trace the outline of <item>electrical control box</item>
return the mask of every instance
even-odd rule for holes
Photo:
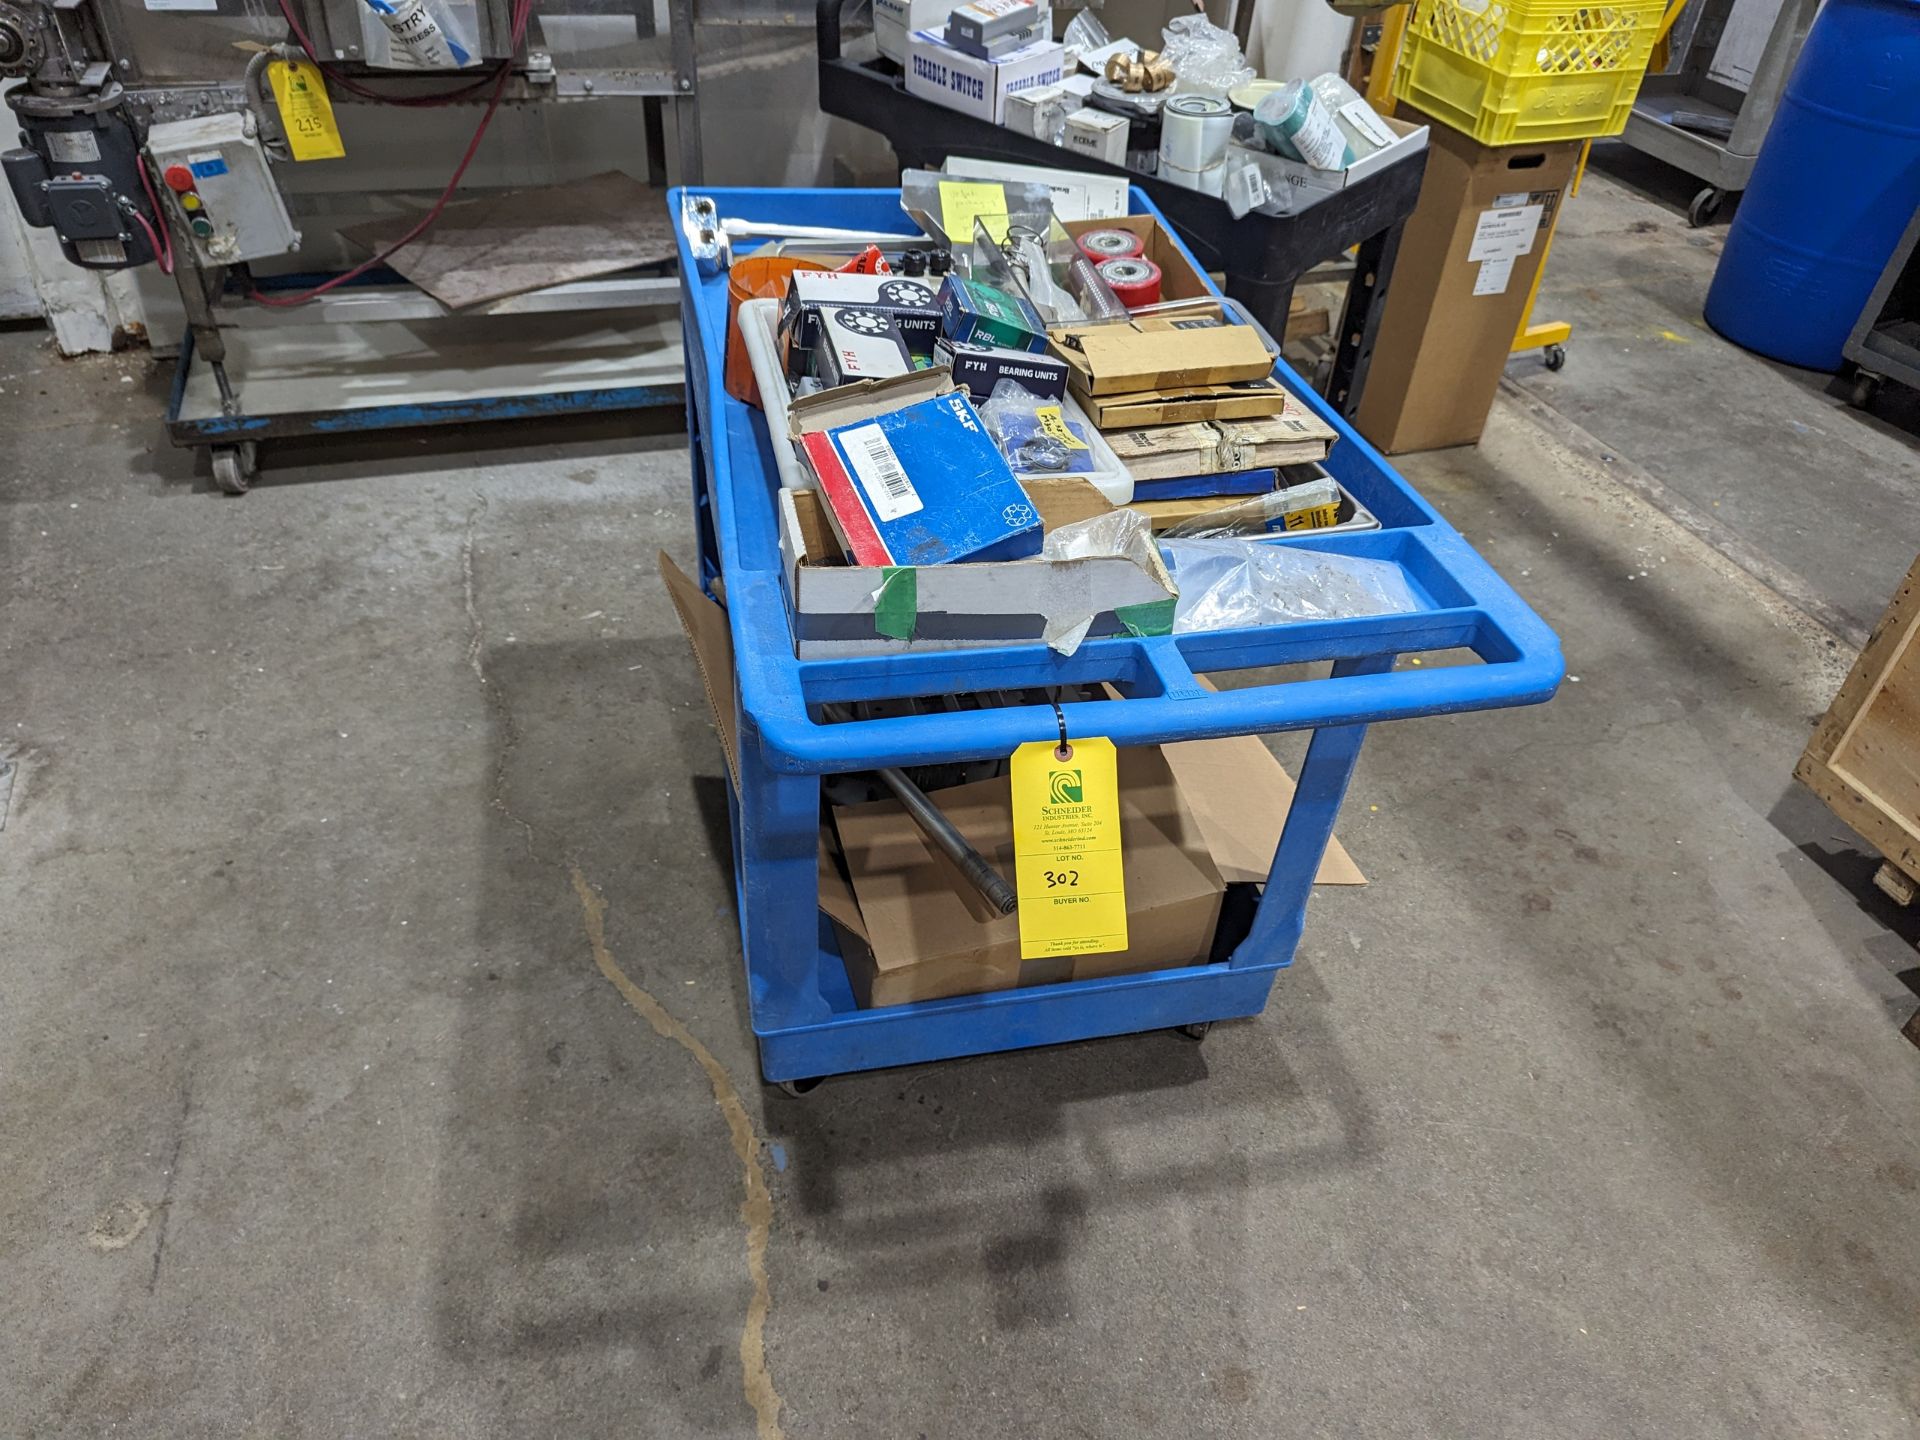
[[[172,211],[175,234],[189,237],[201,261],[210,266],[285,254],[298,248],[301,236],[292,224],[266,154],[253,132],[250,116],[232,112],[152,125],[146,149],[162,182],[162,203]]]

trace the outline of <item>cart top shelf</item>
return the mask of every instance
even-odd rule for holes
[[[762,763],[778,771],[823,772],[993,756],[1057,733],[1053,709],[1034,705],[834,723],[814,719],[819,705],[846,701],[1111,683],[1128,702],[1066,704],[1069,733],[1106,735],[1122,746],[1358,723],[1539,703],[1551,697],[1565,673],[1557,638],[1465,541],[1284,363],[1275,374],[1339,434],[1326,468],[1382,521],[1380,531],[1316,537],[1309,532],[1266,542],[1390,561],[1400,567],[1422,607],[1414,613],[1153,637],[1089,640],[1070,658],[1038,645],[800,661],[793,652],[776,517],[777,471],[763,416],[724,391],[723,362],[729,313],[726,276],[701,277],[682,237],[681,257],[688,398],[696,459],[707,489],[734,646],[743,743],[758,742]],[[893,190],[706,189],[725,218],[894,232],[912,229]],[[1214,691],[1197,675],[1313,661],[1336,661],[1330,676]],[[1450,651],[1439,663],[1394,670],[1394,658]],[[1135,187],[1131,212],[1159,216],[1151,201]]]

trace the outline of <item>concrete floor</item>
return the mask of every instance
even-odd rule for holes
[[[1794,758],[1850,658],[1845,646],[1680,525],[1518,396],[1504,399],[1481,448],[1410,459],[1405,469],[1563,634],[1574,680],[1544,709],[1380,727],[1369,742],[1341,832],[1373,884],[1316,896],[1301,956],[1260,1020],[1221,1027],[1199,1048],[1163,1034],[842,1080],[798,1101],[759,1087],[743,1013],[719,751],[652,557],[690,549],[680,441],[629,422],[555,437],[457,435],[383,450],[281,452],[247,500],[218,497],[159,433],[162,382],[136,357],[63,365],[21,332],[0,334],[0,431],[13,439],[1,486],[0,755],[18,763],[0,871],[0,1431],[10,1435],[909,1436],[1903,1436],[1918,1430],[1920,1059],[1896,1031],[1914,1004],[1912,935],[1871,896],[1859,844],[1788,780]],[[1730,426],[1753,490],[1790,483],[1756,433]],[[1668,441],[1619,419],[1618,451],[1651,468]],[[1717,388],[1764,367],[1727,351],[1705,372]],[[1876,515],[1854,507],[1833,517],[1868,544]],[[1589,249],[1574,236],[1555,263],[1577,274]]]

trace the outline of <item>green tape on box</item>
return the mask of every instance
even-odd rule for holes
[[[1176,598],[1168,598],[1126,606],[1116,607],[1114,614],[1130,635],[1137,637],[1159,636],[1171,633],[1175,616]]]
[[[917,570],[912,567],[885,567],[883,580],[875,601],[874,622],[876,630],[882,635],[903,640],[912,638],[917,624]]]

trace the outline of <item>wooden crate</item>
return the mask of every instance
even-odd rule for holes
[[[1920,886],[1920,559],[1916,559],[1811,739],[1793,773],[1879,852],[1885,862],[1875,884],[1901,903],[1912,903]]]

